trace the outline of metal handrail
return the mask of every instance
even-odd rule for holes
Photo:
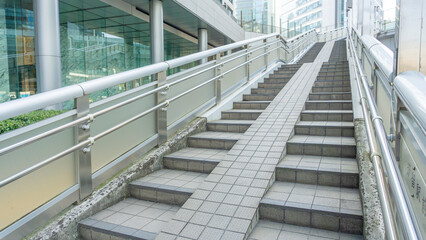
[[[407,195],[404,187],[402,184],[402,179],[399,171],[396,165],[396,160],[391,147],[388,142],[382,119],[378,113],[377,107],[374,101],[373,95],[370,89],[357,53],[355,49],[353,39],[352,39],[350,30],[348,27],[348,40],[357,71],[359,72],[362,87],[365,94],[363,100],[368,102],[369,112],[364,112],[368,110],[365,108],[362,109],[365,116],[370,116],[376,137],[380,147],[381,152],[371,152],[371,157],[381,157],[385,167],[388,178],[388,183],[397,213],[398,217],[400,217],[402,221],[397,223],[402,226],[402,228],[405,239],[418,239],[417,230],[406,197]],[[392,226],[387,226],[387,229],[396,228],[397,225],[395,222],[389,223],[385,220],[385,224],[392,224]],[[385,192],[380,193],[381,198],[386,199],[390,205],[388,196],[384,196]],[[370,149],[375,149],[373,144]],[[375,173],[382,175],[380,171]],[[388,234],[394,234],[392,231]]]
[[[59,132],[63,131],[66,129],[82,123],[87,121],[91,118],[95,118],[102,115],[107,113],[113,110],[131,103],[155,93],[168,88],[190,78],[207,71],[217,67],[219,65],[227,63],[240,57],[254,52],[266,46],[270,46],[275,44],[280,41],[278,40],[268,44],[264,46],[263,45],[252,49],[242,54],[232,58],[226,60],[220,63],[186,76],[178,80],[149,91],[142,94],[126,100],[87,116],[78,119],[70,122],[66,124],[50,130],[17,143],[4,148],[0,150],[0,156],[13,151],[23,146],[52,135]],[[229,69],[227,72],[223,73],[218,76],[222,76],[230,72]],[[238,68],[247,63],[245,62],[237,66]],[[252,61],[258,58],[258,57],[251,59]],[[270,52],[278,48],[274,48],[273,50],[267,51]],[[265,53],[259,56],[263,57]],[[214,80],[218,78],[213,78]],[[234,68],[231,70],[235,70]]]
[[[183,92],[178,95],[143,112],[117,125],[71,147],[43,161],[9,177],[0,181],[0,188],[16,180],[21,178],[38,169],[74,151],[85,147],[88,148],[97,140],[138,119],[154,111],[168,106],[170,102],[182,97],[187,94],[218,79],[231,72],[247,64],[252,61],[264,56],[283,47],[283,42],[279,39],[277,40],[252,49],[238,56],[239,57],[249,54],[262,48],[266,48],[277,43],[281,43],[281,46],[273,48],[254,58],[252,58],[194,87]],[[158,92],[189,78],[207,70],[204,69],[200,71],[173,82],[164,85],[140,95],[129,99],[84,117],[78,119],[71,122],[7,147],[0,150],[0,156],[12,151],[27,144],[41,139],[87,121],[93,121],[94,118],[142,98]],[[80,84],[77,84],[83,91],[73,95],[76,98],[122,83],[130,81],[141,76],[138,72],[147,67],[143,67],[114,75],[105,77]],[[173,61],[165,62],[148,66],[147,73],[142,73],[145,75],[150,75],[167,69],[173,67],[196,61],[207,56],[220,53],[221,51],[213,51],[207,50],[207,51],[187,56],[181,62]],[[254,40],[246,40],[232,45],[236,48],[255,42]],[[209,70],[230,61],[234,60],[236,56],[207,68]],[[9,105],[23,105],[22,101],[15,101],[6,103]],[[277,35],[275,34],[260,38],[255,38],[257,42]],[[229,45],[219,48],[223,51],[229,50]],[[102,80],[103,82],[103,89],[97,84]],[[49,97],[49,92],[46,92],[42,99]],[[35,98],[38,95],[34,95],[25,99]],[[113,76],[120,78],[114,81]],[[63,92],[63,88],[58,92]],[[73,85],[73,90],[76,85]]]
[[[426,77],[421,73],[412,71],[408,71],[400,74],[394,79],[393,84],[394,89],[396,93],[403,103],[406,108],[407,108],[422,131],[425,136],[426,134]]]
[[[245,46],[258,41],[278,36],[278,33],[258,37],[234,43],[200,52],[174,59],[134,69],[85,82],[65,87],[19,99],[1,104],[0,113],[0,121],[42,108],[86,95],[136,79],[152,75],[159,72],[174,68],[209,57],[214,56],[219,53],[224,52]]]

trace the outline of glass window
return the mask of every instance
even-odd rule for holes
[[[34,50],[34,19],[31,1],[26,1],[0,0],[0,102],[2,102],[28,96],[36,93],[36,68]]]

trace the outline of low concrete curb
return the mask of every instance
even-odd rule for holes
[[[123,172],[109,181],[103,186],[97,190],[88,198],[79,204],[66,211],[52,222],[34,234],[26,237],[26,239],[36,240],[47,239],[52,239],[69,240],[80,239],[78,232],[78,222],[88,217],[93,215],[102,210],[111,206],[120,201],[129,195],[128,184],[133,181],[163,167],[162,161],[163,156],[186,147],[188,137],[197,133],[205,131],[207,122],[206,118],[197,118],[171,137],[167,142],[152,150],[146,155]]]
[[[371,240],[385,239],[385,233],[382,213],[380,201],[378,194],[376,178],[372,163],[369,154],[369,149],[366,130],[365,129],[365,124],[363,119],[355,119],[354,123],[357,152],[357,156],[356,157],[358,162],[360,183],[359,188],[361,195],[364,220],[364,239]]]

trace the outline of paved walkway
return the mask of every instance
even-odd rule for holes
[[[187,201],[168,224],[161,232],[156,239],[175,239],[179,237],[185,239],[246,239],[257,221],[257,208],[262,197],[268,188],[274,181],[274,171],[284,152],[286,144],[308,97],[311,87],[315,81],[323,62],[328,61],[335,42],[327,42],[313,63],[305,63],[291,79],[289,83],[285,86],[266,109],[249,128],[195,192]]]

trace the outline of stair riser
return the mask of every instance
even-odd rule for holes
[[[247,109],[262,110],[266,109],[269,104],[270,103],[235,103],[234,101],[233,106],[233,108],[236,109]]]
[[[289,82],[290,78],[276,78],[272,79],[266,79],[265,78],[264,83],[269,84],[287,84]]]
[[[275,97],[275,95],[243,95],[243,100],[248,101],[272,101]]]
[[[149,201],[170,204],[182,206],[193,192],[193,189],[179,190],[165,189],[150,187],[143,187],[130,184],[130,195],[137,199]]]
[[[111,226],[110,225],[114,226],[115,224],[96,226],[90,226],[78,224],[78,228],[79,236],[85,240],[103,240],[107,239],[122,240],[128,239],[137,240],[141,240],[154,239],[158,235],[153,233],[144,231],[141,230],[137,231],[137,235],[130,235],[129,232],[133,233],[135,230],[125,231],[132,228],[128,228],[122,232],[115,229],[111,230]],[[107,222],[103,224],[108,224]]]
[[[353,120],[353,114],[351,113],[306,113],[302,113],[301,116],[301,120],[304,121],[325,121],[342,122],[340,121],[348,122],[352,122]]]
[[[301,143],[297,143],[287,142],[287,154],[305,155],[324,156],[334,157],[355,158],[356,156],[356,147],[352,145],[339,145],[308,143],[303,144]]]
[[[306,102],[305,107],[306,110],[352,110],[352,103],[350,102],[345,103],[339,102],[308,102],[310,101]]]
[[[281,88],[272,89],[264,88],[253,88],[255,89],[251,89],[251,93],[254,94],[278,94],[281,90]]]
[[[312,88],[312,92],[343,92],[350,92],[351,90],[349,86],[345,87],[344,87],[338,86],[340,87],[314,87]]]
[[[230,150],[237,141],[238,140],[226,139],[213,139],[199,138],[191,137],[189,138],[188,139],[188,145],[189,147],[200,148],[219,149],[221,149]]]
[[[299,169],[286,168],[276,167],[276,180],[279,181],[291,182],[317,185],[338,187],[355,188],[359,188],[359,178],[358,174],[354,173],[341,173],[333,172],[319,171]]]
[[[350,81],[345,80],[339,81],[340,80],[331,81],[326,81],[322,80],[324,81],[316,81],[314,85],[316,87],[326,87],[337,86],[341,86],[350,87]]]
[[[260,218],[273,221],[290,224],[310,227],[334,231],[339,231],[345,233],[358,234],[362,234],[363,228],[363,222],[362,217],[356,216],[348,216],[338,213],[317,211],[300,208],[296,208],[269,204],[261,203],[259,209]]]
[[[342,137],[340,136],[347,137],[354,137],[354,128],[352,127],[339,127],[309,126],[297,126],[296,124],[295,129],[295,134],[297,135],[301,135],[322,136],[335,136]]]
[[[232,132],[243,133],[249,128],[251,124],[225,124],[211,123],[207,123],[207,129],[208,131],[227,132]]]
[[[309,100],[351,100],[351,94],[349,93],[336,93],[334,94],[310,94],[309,96]]]
[[[340,81],[342,80],[347,81],[351,79],[349,77],[337,76],[325,76],[327,77],[321,76],[320,78],[320,76],[316,78],[319,81]]]
[[[172,169],[188,171],[205,173],[209,173],[217,166],[218,162],[210,161],[198,161],[180,158],[172,158],[165,156],[163,159],[163,164],[165,168]]]
[[[347,70],[342,69],[338,69],[334,70],[330,69],[322,70],[321,68],[321,70],[318,74],[318,76],[328,76],[345,75],[349,75],[349,71]]]
[[[230,113],[226,112],[222,112],[221,117],[222,119],[231,120],[255,120],[259,117],[261,113],[255,112],[254,113],[250,112],[242,112],[234,113],[236,112]]]
[[[281,89],[288,83],[259,83],[258,86],[258,88],[281,88]]]

